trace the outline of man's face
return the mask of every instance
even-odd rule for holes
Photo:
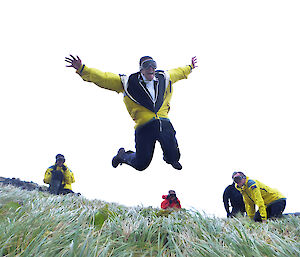
[[[245,184],[246,180],[245,177],[244,179],[240,173],[238,173],[234,175],[233,179],[234,181],[238,186],[240,188]]]
[[[175,200],[176,199],[176,195],[175,191],[171,190],[168,192],[169,198],[171,200]]]
[[[148,60],[144,60],[141,65],[141,73],[145,76],[146,80],[152,81],[153,80],[155,75],[156,63],[155,61],[151,59],[146,59]]]
[[[57,158],[57,164],[60,168],[62,166],[65,160],[63,158],[59,158],[58,160]]]
[[[146,80],[152,81],[154,79],[155,69],[150,66],[148,69],[145,69],[141,70],[141,73],[145,76]]]

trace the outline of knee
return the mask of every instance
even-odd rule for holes
[[[145,170],[150,164],[151,160],[142,160],[144,161],[140,161],[136,162],[134,166],[136,170],[141,171]]]
[[[140,171],[144,171],[149,165],[150,164],[138,164],[140,165],[136,165],[135,169],[136,167],[136,170]]]
[[[144,158],[136,158],[134,161],[132,166],[136,169],[136,170],[141,171],[145,170],[150,164],[152,159],[152,155],[148,155],[146,154],[142,157]]]

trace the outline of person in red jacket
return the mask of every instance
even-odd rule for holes
[[[162,209],[175,208],[180,209],[181,207],[180,201],[179,200],[176,196],[176,194],[174,190],[169,190],[168,195],[164,195],[161,197],[165,200],[161,203],[161,207]]]

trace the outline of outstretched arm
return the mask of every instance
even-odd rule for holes
[[[65,60],[67,63],[66,67],[71,67],[75,69],[76,69],[76,73],[80,75],[83,80],[90,82],[92,82],[98,86],[102,88],[108,89],[119,93],[124,91],[122,83],[119,75],[113,73],[107,72],[103,72],[93,68],[88,68],[87,66],[83,65],[81,60],[78,56],[74,57],[73,55],[70,55],[70,57],[65,57]]]
[[[197,64],[197,58],[196,56],[191,58],[191,64],[184,67],[180,67],[176,69],[172,69],[167,72],[169,73],[171,82],[174,83],[178,81],[179,80],[183,79],[187,79],[188,76],[194,68],[198,67]]]

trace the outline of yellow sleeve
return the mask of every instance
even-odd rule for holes
[[[64,180],[65,184],[70,184],[75,182],[74,175],[72,171],[71,172],[69,168],[68,167],[66,171],[64,171]]]
[[[54,169],[48,168],[45,173],[44,178],[44,183],[49,184],[51,181],[52,176],[52,172],[50,172]]]
[[[88,68],[87,66],[83,65],[82,64],[81,68],[76,71],[81,77],[84,81],[91,82],[102,88],[114,91],[118,92],[116,93],[124,92],[124,89],[121,80],[120,76],[116,74],[108,72],[103,72],[94,68]]]
[[[179,80],[183,79],[187,79],[188,75],[191,73],[192,69],[193,68],[189,65],[187,65],[187,66],[169,70],[168,72],[170,76],[170,81],[173,83],[177,82]]]
[[[263,199],[261,195],[260,189],[256,183],[256,187],[251,190],[253,190],[253,194],[255,199],[255,203],[258,207],[259,212],[262,219],[263,220],[267,220],[267,214],[265,204]]]
[[[244,200],[246,212],[248,216],[249,216],[252,220],[255,214],[255,204],[250,200],[246,198],[243,198]]]

